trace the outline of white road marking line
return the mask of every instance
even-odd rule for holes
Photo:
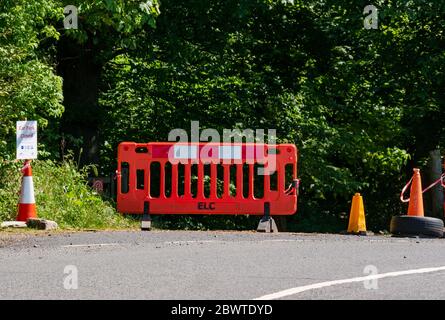
[[[375,242],[386,243],[390,241],[392,243],[407,243],[411,242],[410,240],[396,239],[370,239],[369,242]]]
[[[165,241],[164,244],[181,244],[210,243],[224,243],[233,242],[229,240],[189,240],[187,241]],[[305,240],[297,239],[270,239],[262,240],[258,239],[255,239],[251,240],[242,240],[236,243],[240,243],[247,242],[245,243],[258,242],[302,242]]]
[[[424,268],[401,271],[392,272],[372,275],[347,279],[343,279],[318,283],[313,284],[304,286],[296,287],[274,293],[262,296],[252,300],[272,300],[277,299],[311,290],[332,286],[350,283],[367,281],[368,280],[380,279],[390,277],[395,277],[407,275],[427,273],[442,271],[445,271],[445,265],[440,267]]]
[[[264,240],[258,240],[261,242],[304,242],[304,240],[302,239],[268,239]]]
[[[165,241],[164,244],[188,244],[213,243],[226,243],[231,241],[219,240],[189,240],[187,241]],[[102,243],[100,244],[86,244],[68,245],[64,245],[61,247],[65,248],[88,247],[114,246],[118,246],[122,244],[116,243]],[[269,239],[265,240],[247,240],[244,242],[301,242],[304,240],[286,239]]]
[[[188,241],[167,241],[163,243],[166,244],[185,244],[202,243],[221,243],[226,241],[216,240],[190,240]]]
[[[110,246],[116,246],[121,245],[118,243],[104,243],[100,244],[85,244],[71,245],[67,245],[61,246],[64,248],[84,247],[93,247]]]

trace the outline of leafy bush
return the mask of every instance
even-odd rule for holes
[[[152,227],[159,229],[182,230],[255,230],[261,216],[234,215],[236,216],[212,215],[156,215],[152,217]]]
[[[390,217],[402,211],[397,195],[404,182],[408,180],[413,166],[420,166],[431,150],[443,148],[445,141],[445,112],[443,35],[445,7],[441,1],[434,1],[425,6],[425,0],[379,2],[379,30],[363,29],[363,1],[325,1],[237,0],[144,1],[63,0],[9,0],[0,2],[0,161],[14,159],[14,129],[16,120],[31,119],[39,121],[39,156],[55,160],[66,151],[80,149],[85,163],[96,163],[102,175],[115,170],[116,148],[120,141],[164,141],[172,128],[188,128],[191,120],[198,120],[202,129],[215,128],[221,132],[224,128],[275,128],[280,142],[295,143],[299,149],[299,176],[302,180],[298,215],[289,219],[289,226],[298,231],[335,231],[344,229],[352,195],[360,191],[364,196],[369,229],[386,229]],[[172,217],[159,217],[159,223],[170,228],[240,227],[242,221],[250,229],[250,221],[229,217]],[[62,30],[63,8],[68,3],[79,8],[80,30]],[[85,192],[67,191],[62,196],[71,205],[88,208],[91,192]],[[17,196],[7,196],[13,185],[4,187],[1,209],[12,216]],[[6,173],[3,185],[19,183]],[[54,215],[58,207],[43,209]],[[85,186],[79,177],[78,186]]]
[[[57,148],[58,144],[54,142],[58,135],[56,129],[58,122],[64,111],[62,88],[62,78],[55,74],[54,61],[44,48],[39,48],[43,43],[48,47],[60,37],[55,26],[48,24],[51,20],[63,17],[62,8],[55,1],[49,0],[30,1],[24,0],[0,1],[0,117],[1,121],[0,132],[0,160],[4,159],[9,160],[13,159],[15,144],[15,128],[17,120],[37,120],[39,124],[39,142],[43,146],[53,145]],[[45,155],[42,151],[40,155]]]
[[[199,120],[201,128],[215,128],[221,133],[224,128],[276,128],[279,142],[295,143],[299,149],[299,176],[302,180],[298,218],[290,218],[289,227],[299,231],[338,231],[347,227],[344,217],[348,215],[351,198],[358,191],[365,197],[370,230],[386,228],[391,216],[399,212],[397,194],[405,178],[403,171],[409,159],[409,150],[405,142],[406,134],[402,121],[406,112],[405,93],[394,81],[392,68],[393,50],[383,34],[368,32],[359,21],[364,10],[358,6],[346,6],[341,10],[327,10],[332,4],[311,4],[285,5],[275,1],[252,1],[239,6],[216,2],[190,2],[186,4],[166,0],[162,2],[156,32],[148,39],[138,38],[138,47],[146,47],[145,42],[153,43],[153,58],[147,58],[147,50],[132,51],[115,57],[104,69],[104,82],[99,101],[103,115],[101,130],[105,138],[100,150],[101,166],[111,172],[116,156],[116,147],[120,141],[162,141],[167,139],[169,131],[174,128],[188,129],[192,120]],[[203,222],[198,217],[183,220],[184,227],[195,224],[198,229]],[[363,44],[364,40],[381,44],[382,48]],[[385,64],[374,63],[377,55],[385,60]],[[199,18],[202,11],[206,12],[207,19]],[[231,17],[229,24],[220,17]],[[171,218],[174,224],[181,219]]]
[[[131,221],[117,214],[113,207],[110,203],[104,202],[98,194],[86,185],[85,179],[88,167],[79,172],[72,161],[66,161],[61,164],[57,164],[49,161],[36,161],[32,162],[35,193],[38,213],[39,217],[56,221],[61,228],[92,228],[96,229],[113,228],[126,228],[134,225]],[[0,165],[0,220],[14,220],[17,214],[18,193],[21,179],[20,164],[8,162]]]

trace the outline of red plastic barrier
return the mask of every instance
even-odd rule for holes
[[[124,213],[141,214],[148,210],[150,214],[242,214],[263,215],[266,202],[272,215],[293,215],[297,209],[297,148],[291,144],[270,145],[260,144],[176,143],[146,143],[122,142],[118,148],[117,193],[117,207],[119,212]],[[258,168],[274,172],[270,174],[262,175],[258,173]]]

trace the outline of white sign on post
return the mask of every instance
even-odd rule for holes
[[[28,160],[33,159],[37,159],[37,121],[17,121],[16,128],[16,137],[17,147],[16,158],[19,159]]]

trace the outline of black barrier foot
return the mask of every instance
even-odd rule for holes
[[[151,229],[151,218],[149,212],[149,202],[144,202],[144,212],[141,223],[141,231],[150,231]]]
[[[277,225],[272,217],[269,217],[268,220],[264,220],[264,218],[261,219],[259,223],[257,228],[257,232],[264,232],[268,233],[273,232],[277,233],[278,231]]]
[[[144,220],[144,217],[141,223],[141,231],[150,231],[151,229],[151,220]]]
[[[274,220],[270,215],[270,204],[271,203],[267,202],[264,205],[264,215],[260,221],[258,226],[257,228],[257,232],[264,232],[268,233],[273,232],[277,233],[278,229],[276,224]]]

